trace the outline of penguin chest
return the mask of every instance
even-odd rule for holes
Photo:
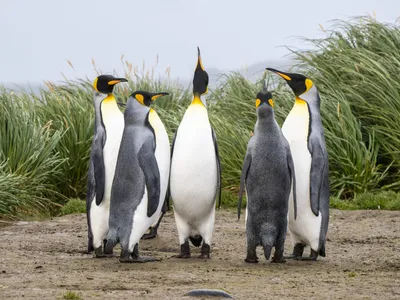
[[[119,150],[120,145],[124,128],[124,118],[122,113],[119,109],[115,101],[111,102],[104,100],[102,104],[101,110],[102,114],[102,121],[104,125],[106,133],[106,139],[105,144],[103,149],[103,153],[105,169],[105,191],[104,195],[105,199],[103,199],[106,205],[109,205],[110,194],[116,166]]]
[[[192,104],[186,112],[178,129],[175,142],[171,168],[171,193],[174,203],[174,208],[183,215],[189,215],[193,214],[200,215],[208,214],[214,206],[217,186],[217,162],[211,129],[206,108],[202,105],[198,104]]]
[[[310,122],[310,117],[307,104],[303,101],[296,100],[295,105],[282,126],[282,131],[290,146],[292,156],[294,164],[296,180],[297,219],[294,218],[294,209],[293,194],[291,190],[289,205],[289,228],[296,241],[311,245],[314,250],[318,248],[319,233],[321,224],[321,214],[317,218],[312,212],[310,202],[310,176],[312,156],[308,149],[308,141]]]

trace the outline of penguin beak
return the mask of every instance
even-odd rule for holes
[[[158,98],[162,96],[168,95],[170,94],[165,92],[161,92],[159,93],[151,93],[151,100],[154,101]]]
[[[113,85],[117,84],[121,82],[128,82],[128,80],[124,78],[115,78],[114,80],[108,81],[108,85],[112,86]]]
[[[287,73],[279,71],[275,69],[271,68],[267,68],[265,69],[275,73],[287,81],[291,81],[292,80],[290,76]]]
[[[201,58],[200,51],[199,47],[197,47],[198,53],[198,60],[196,68],[197,69],[199,68],[204,71],[204,69]]]

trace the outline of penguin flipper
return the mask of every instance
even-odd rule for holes
[[[212,128],[212,135],[217,161],[217,163],[218,189],[219,196],[218,201],[218,207],[219,209],[221,205],[222,187],[222,178],[221,169],[221,165],[218,147],[215,131]]]
[[[153,140],[149,140],[144,143],[138,153],[139,165],[143,172],[145,177],[145,181],[147,190],[148,199],[147,216],[150,217],[155,213],[158,207],[160,200],[160,175],[158,166],[155,155],[155,149]]]
[[[288,146],[287,144],[288,158],[287,156],[288,161],[288,165],[291,177],[291,181],[293,192],[293,199],[294,211],[294,215],[295,221],[297,218],[297,206],[296,187],[296,178],[295,173],[294,164],[290,150],[289,144]]]
[[[314,215],[317,216],[319,215],[321,204],[321,190],[325,177],[328,176],[327,171],[328,173],[327,158],[326,151],[322,145],[319,139],[311,143],[311,156],[312,158],[310,174],[310,199],[311,209]]]
[[[241,176],[240,185],[239,195],[238,204],[238,219],[240,219],[240,215],[242,202],[243,191],[244,193],[245,182],[247,178],[247,175],[251,165],[251,156],[247,151],[243,164]]]
[[[92,159],[94,170],[95,185],[96,197],[96,204],[99,205],[102,201],[104,195],[105,177],[105,169],[103,153],[103,149],[105,142],[105,132],[99,129],[94,136],[94,140],[92,146]]]

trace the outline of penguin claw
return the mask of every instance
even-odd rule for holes
[[[258,263],[259,261],[257,257],[255,258],[246,258],[244,261],[248,263]]]

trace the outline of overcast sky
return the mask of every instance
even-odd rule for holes
[[[376,13],[378,21],[395,23],[400,14],[400,0],[307,0],[303,1],[293,0],[282,1],[252,0],[241,1],[233,0],[145,0],[140,1],[80,0],[57,1],[45,0],[0,0],[1,55],[0,60],[0,82],[27,83],[36,83],[45,80],[63,80],[62,72],[69,79],[86,76],[95,77],[91,59],[95,60],[97,67],[105,73],[115,70],[122,75],[121,55],[134,65],[142,65],[143,59],[150,68],[159,56],[158,70],[163,73],[167,67],[171,67],[171,75],[189,79],[192,75],[196,57],[196,46],[200,46],[205,67],[212,67],[224,70],[236,69],[262,61],[282,59],[288,52],[282,46],[286,45],[302,48],[302,44],[297,37],[323,37],[319,24],[327,28],[331,19],[345,19],[349,17]],[[68,65],[67,59],[73,64],[74,70]]]

